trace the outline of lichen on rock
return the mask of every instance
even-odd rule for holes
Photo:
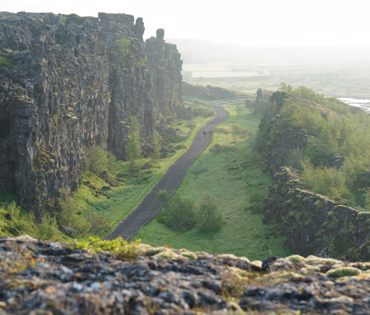
[[[111,245],[104,243],[106,250],[95,253],[85,252],[74,245],[39,241],[26,237],[7,239],[0,239],[0,313],[10,314],[46,312],[62,314],[152,314],[208,314],[214,312],[218,314],[269,313],[295,314],[299,312],[313,314],[329,314],[333,313],[350,314],[365,314],[370,312],[369,298],[370,292],[370,263],[350,263],[337,260],[330,261],[312,256],[308,258],[294,256],[272,260],[268,274],[246,258],[229,255],[212,255],[205,253],[171,249],[164,247],[156,248],[143,244],[139,245],[138,256],[125,259],[116,255],[117,242]],[[114,249],[112,254],[108,248]]]

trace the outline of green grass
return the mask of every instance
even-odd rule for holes
[[[82,183],[74,198],[80,210],[84,212],[97,211],[108,219],[112,226],[112,228],[127,216],[143,199],[151,190],[170,166],[183,154],[190,145],[199,129],[207,123],[213,117],[198,117],[190,120],[179,120],[172,123],[171,127],[177,130],[181,140],[176,145],[176,149],[173,154],[166,158],[160,160],[152,166],[150,159],[139,159],[138,164],[140,169],[136,175],[132,176],[129,171],[129,166],[128,162],[117,161],[111,168],[111,172],[110,176],[115,177],[120,173],[123,180],[115,187],[110,186],[103,180],[90,172],[84,173]],[[143,168],[144,165],[151,165],[148,169]],[[110,187],[104,191],[104,188]]]
[[[177,248],[185,247],[191,250],[206,251],[214,253],[230,253],[255,259],[259,259],[271,255],[287,255],[291,253],[284,247],[284,239],[276,225],[263,225],[261,210],[254,209],[253,196],[265,193],[271,179],[262,173],[260,157],[253,150],[254,137],[260,120],[242,105],[231,104],[225,107],[230,114],[229,119],[215,130],[212,143],[209,147],[193,165],[178,190],[179,195],[184,198],[188,198],[199,204],[207,194],[215,201],[224,223],[220,231],[214,234],[203,234],[196,229],[183,233],[174,231],[161,224],[155,219],[141,230],[138,236],[143,242],[155,245],[166,245]],[[222,145],[220,150],[211,149],[216,144]]]

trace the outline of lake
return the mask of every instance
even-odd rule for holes
[[[337,98],[341,101],[351,106],[355,107],[360,108],[365,111],[365,112],[370,113],[370,99],[366,99],[348,98]]]

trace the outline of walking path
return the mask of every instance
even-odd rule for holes
[[[160,200],[157,195],[159,191],[164,190],[171,194],[177,189],[185,177],[188,170],[194,161],[198,158],[211,142],[213,130],[228,117],[228,113],[220,107],[214,105],[214,108],[217,116],[198,132],[193,142],[190,147],[167,171],[159,181],[136,208],[122,221],[117,226],[113,232],[106,239],[114,239],[120,236],[127,240],[131,239],[139,230],[156,216],[160,211],[163,205],[163,201]]]

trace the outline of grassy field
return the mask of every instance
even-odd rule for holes
[[[197,132],[212,117],[207,117],[201,116],[193,119],[175,121],[171,124],[171,128],[176,131],[176,142],[172,146],[171,154],[168,157],[164,158],[153,164],[149,159],[141,159],[137,162],[139,171],[134,175],[130,174],[128,162],[116,161],[112,167],[110,177],[121,179],[114,185],[110,185],[105,181],[92,173],[87,172],[83,175],[82,184],[73,199],[81,211],[87,213],[95,211],[107,218],[112,228],[130,213],[141,201],[166,171],[173,162],[180,157],[191,144]]]
[[[214,253],[230,253],[255,259],[259,259],[271,255],[286,255],[290,253],[284,246],[284,239],[276,226],[262,224],[261,210],[254,200],[256,195],[264,194],[270,182],[269,178],[262,173],[259,158],[254,152],[252,147],[259,120],[243,105],[230,104],[225,106],[230,115],[227,121],[215,130],[212,143],[191,168],[184,181],[179,188],[178,192],[181,197],[190,199],[199,204],[208,195],[217,203],[219,212],[223,218],[223,224],[221,230],[214,234],[203,234],[196,229],[183,233],[177,232],[166,227],[155,219],[141,230],[138,236],[143,242],[155,245],[166,245],[177,248],[184,247],[193,250],[208,251]],[[215,150],[217,143],[220,147]]]

